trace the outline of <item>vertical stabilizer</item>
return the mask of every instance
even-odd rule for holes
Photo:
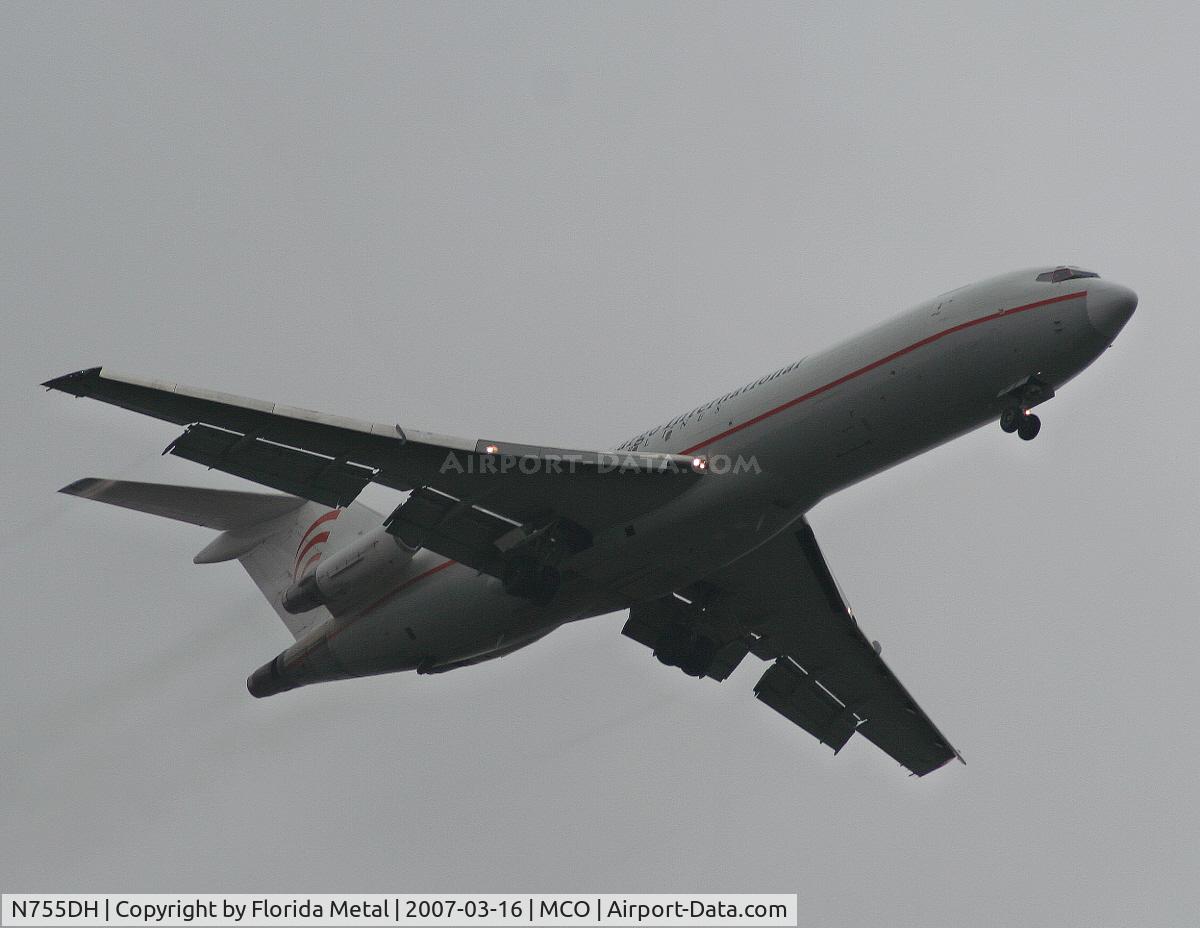
[[[312,502],[307,502],[285,518],[285,524],[273,526],[271,532],[237,557],[296,640],[310,629],[330,618],[330,611],[322,605],[297,615],[290,613],[282,605],[283,594],[295,583],[314,570],[322,558],[382,523],[382,516],[364,505],[353,503],[346,509],[334,509]],[[226,536],[219,536],[215,544]]]

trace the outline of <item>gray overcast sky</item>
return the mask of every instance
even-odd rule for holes
[[[796,891],[811,925],[1193,925],[1200,906],[1198,479],[1195,275],[1199,249],[1197,5],[993,5],[3,5],[0,20],[3,539],[0,543],[1,626],[0,887],[16,891]],[[989,427],[826,501],[811,519],[865,630],[968,761],[918,781],[859,738],[836,758],[752,698],[757,662],[719,686],[665,669],[619,632],[623,615],[582,622],[500,662],[432,678],[394,675],[252,700],[242,681],[291,639],[237,566],[193,567],[206,531],[54,495],[82,475],[229,486],[237,483],[158,453],[176,433],[168,425],[37,389],[45,378],[92,364],[415,427],[582,447],[606,446],[937,293],[1007,269],[1076,262],[1137,289],[1142,307],[1110,352],[1045,408],[1042,437],[1027,446]],[[366,501],[385,509],[397,499],[373,487]]]

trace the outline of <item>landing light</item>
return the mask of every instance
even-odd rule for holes
[[[692,463],[693,469],[697,471],[703,471],[707,469],[708,465],[706,458],[700,457],[694,457]]]
[[[490,444],[485,447],[485,453],[492,455],[497,454],[499,450],[498,446],[494,444]]]

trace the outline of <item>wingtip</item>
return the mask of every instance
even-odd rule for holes
[[[85,382],[94,379],[99,376],[102,368],[98,366],[73,372],[53,378],[41,384],[44,388],[58,390],[80,396],[85,392],[82,388]]]
[[[966,762],[959,751],[950,746],[949,749],[952,753],[948,756],[931,765],[916,769],[909,766],[910,776],[924,777],[932,773],[945,767],[956,759],[965,766]]]
[[[59,489],[57,492],[78,497],[88,498],[93,496],[106,485],[112,482],[99,478],[90,477],[77,480]]]

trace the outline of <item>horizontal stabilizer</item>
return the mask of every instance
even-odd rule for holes
[[[305,500],[289,496],[93,478],[84,478],[60,489],[62,493],[103,502],[118,506],[221,531],[235,531],[265,522],[297,509],[305,504]]]
[[[325,525],[327,529],[337,523],[351,539],[379,526],[381,515],[356,502],[346,509],[331,509],[313,501],[290,496],[127,481],[86,478],[66,486],[59,492],[221,531],[193,560],[202,565],[237,559],[296,640],[332,616],[324,605],[300,615],[292,615],[282,605],[283,594],[295,581],[298,550],[316,526]],[[331,533],[327,530],[311,537],[328,540]]]

